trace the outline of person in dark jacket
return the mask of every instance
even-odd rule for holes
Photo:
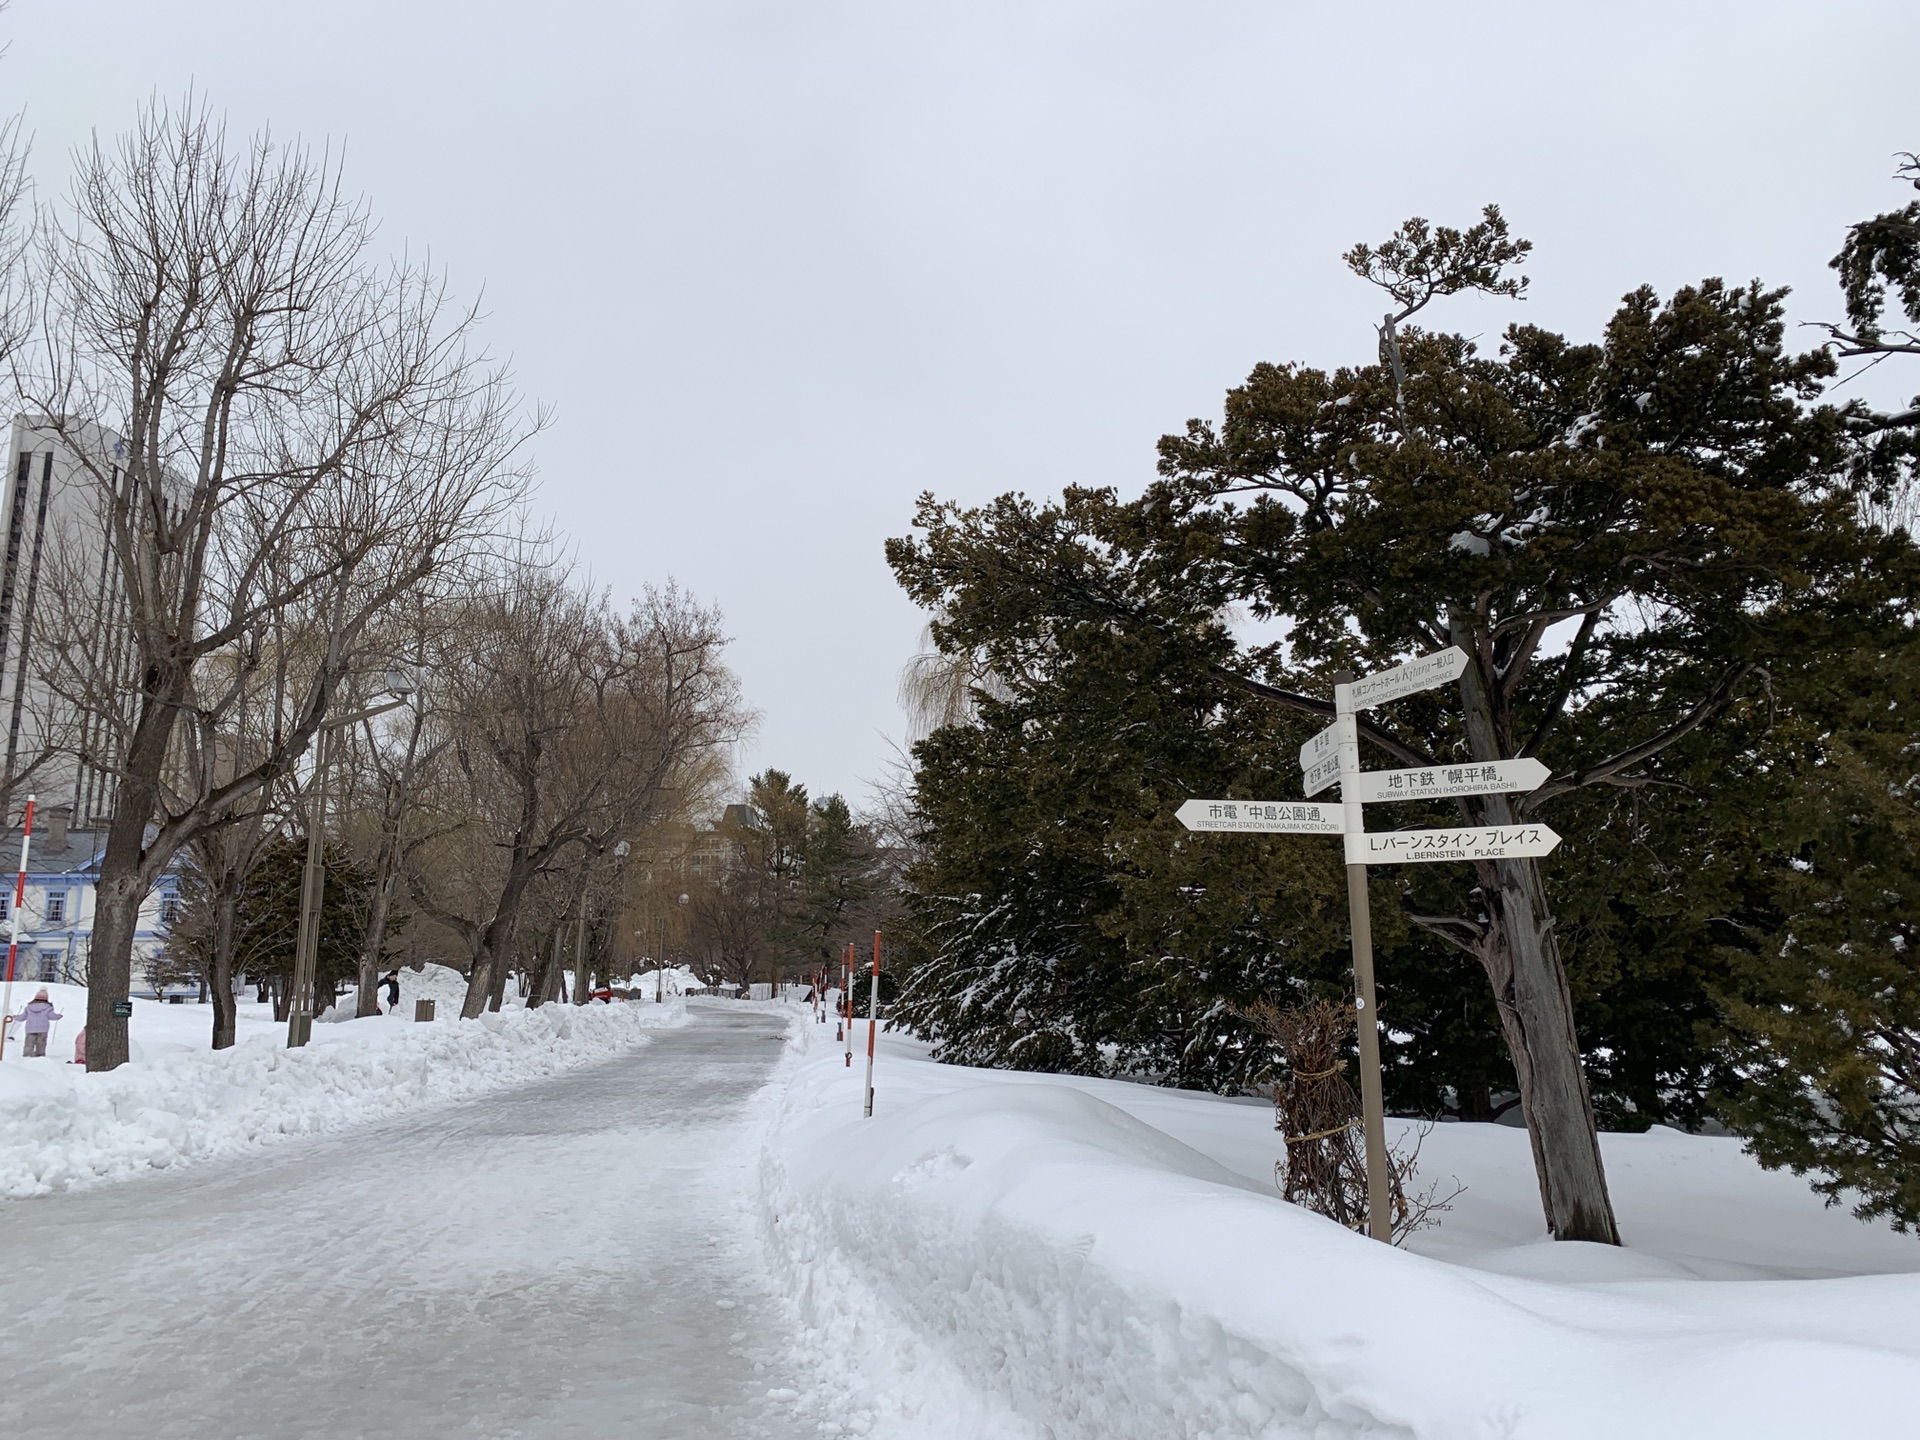
[[[400,1003],[400,986],[397,969],[388,972],[382,982],[386,989],[389,1011],[397,1007]]]
[[[24,1023],[25,1044],[24,1053],[25,1057],[45,1057],[51,1024],[63,1017],[50,1001],[48,990],[43,986],[16,1019]]]

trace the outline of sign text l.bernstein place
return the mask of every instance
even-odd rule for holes
[[[1560,836],[1544,824],[1518,823],[1502,826],[1420,829],[1378,832],[1348,833],[1345,838],[1346,863],[1364,865],[1535,858],[1549,854],[1560,842]]]

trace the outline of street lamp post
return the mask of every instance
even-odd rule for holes
[[[294,970],[289,998],[287,1048],[303,1048],[311,1039],[313,992],[317,967],[318,934],[325,877],[324,834],[327,783],[333,732],[347,725],[388,712],[406,703],[414,688],[407,673],[397,667],[387,672],[385,689],[396,697],[393,701],[323,723],[317,737],[315,770],[310,812]]]
[[[662,938],[661,947],[662,952],[660,966],[657,970],[656,1003],[661,1003],[663,999],[664,969],[664,935],[665,919],[663,915],[660,920]],[[683,893],[678,896],[678,904],[683,907],[682,912],[684,917],[684,909],[690,902],[689,894]]]

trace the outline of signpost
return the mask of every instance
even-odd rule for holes
[[[1303,769],[1303,793],[1309,797],[1318,794],[1339,779],[1339,767],[1337,753]]]
[[[1500,826],[1347,833],[1344,846],[1349,865],[1470,861],[1516,858],[1538,858],[1551,852],[1560,843],[1560,836],[1545,825],[1531,823]]]
[[[1541,762],[1530,757],[1512,760],[1382,771],[1364,772],[1356,777],[1358,797],[1363,803],[1441,799],[1480,794],[1529,792],[1544,784],[1552,772]]]
[[[1365,804],[1532,791],[1546,782],[1551,772],[1541,761],[1527,758],[1371,772],[1359,768],[1358,713],[1459,679],[1468,661],[1460,647],[1451,646],[1401,665],[1335,686],[1335,721],[1300,748],[1304,795],[1311,797],[1338,781],[1341,787],[1341,804],[1189,799],[1175,814],[1189,830],[1215,832],[1337,834],[1342,836],[1347,873],[1369,1198],[1369,1232],[1375,1239],[1391,1242],[1391,1201],[1384,1135],[1384,1117],[1367,879],[1369,865],[1535,858],[1552,852],[1561,837],[1540,823],[1368,832],[1363,821]]]
[[[1457,680],[1464,671],[1467,657],[1458,646],[1449,646],[1444,649],[1349,683],[1346,687],[1348,709],[1352,714]],[[1338,707],[1339,691],[1336,687],[1336,703]]]
[[[1344,823],[1340,806],[1328,804],[1303,804],[1292,802],[1264,802],[1190,799],[1179,807],[1176,816],[1188,830],[1260,833],[1297,833],[1344,834]]]

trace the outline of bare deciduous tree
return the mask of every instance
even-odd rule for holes
[[[337,162],[259,135],[236,147],[204,107],[151,105],[123,141],[82,153],[69,202],[38,241],[36,344],[14,367],[23,393],[80,461],[125,606],[129,665],[109,668],[74,605],[48,619],[49,682],[108,725],[119,796],[102,860],[90,974],[88,1068],[112,1069],[126,1060],[126,1022],[113,1009],[127,994],[132,939],[142,898],[182,847],[295,767],[355,676],[384,667],[369,645],[368,627],[399,598],[446,576],[483,546],[521,496],[525,479],[513,458],[526,431],[503,373],[470,347],[474,313],[452,306],[443,280],[419,263],[375,263],[366,207],[345,194]],[[214,762],[242,696],[265,668],[282,672],[290,704],[244,763],[225,773]],[[182,761],[183,731],[195,736],[194,755]]]
[[[471,604],[459,635],[460,665],[441,669],[447,744],[424,796],[423,824],[407,849],[407,884],[420,913],[461,937],[471,958],[464,1016],[497,1004],[515,957],[515,932],[530,889],[540,878],[586,861],[598,847],[657,822],[676,809],[678,793],[741,733],[744,719],[733,678],[721,662],[719,617],[672,590],[648,593],[624,619],[553,571],[516,563]]]

